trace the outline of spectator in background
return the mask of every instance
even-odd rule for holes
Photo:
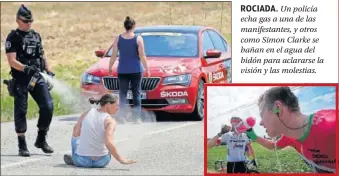
[[[110,74],[112,74],[112,68],[117,58],[117,53],[119,50],[119,60],[117,72],[118,72],[119,90],[119,97],[121,113],[119,113],[120,115],[124,113],[126,104],[127,94],[131,84],[133,99],[133,111],[132,115],[133,121],[137,123],[141,123],[141,84],[143,73],[145,68],[147,78],[150,74],[144,49],[144,43],[142,37],[135,34],[134,31],[136,23],[133,19],[127,16],[124,22],[124,27],[126,31],[124,33],[120,34],[118,38],[116,38],[113,44],[113,52],[111,58],[110,57],[109,70]],[[143,69],[142,64],[144,67]]]

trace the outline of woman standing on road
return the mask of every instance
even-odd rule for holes
[[[72,150],[72,155],[64,154],[64,160],[66,164],[70,165],[74,165],[78,167],[95,168],[101,168],[106,167],[109,163],[111,159],[111,154],[118,161],[122,164],[131,164],[137,162],[133,160],[128,160],[121,157],[118,153],[115,145],[114,145],[112,137],[116,126],[116,121],[110,116],[115,114],[118,109],[118,98],[110,94],[107,94],[102,96],[100,100],[90,100],[91,104],[95,103],[101,106],[99,109],[95,108],[90,109],[85,111],[80,117],[73,129],[73,134],[71,142]]]
[[[150,76],[150,74],[147,63],[146,56],[144,50],[144,44],[143,40],[141,36],[136,36],[134,32],[135,27],[136,23],[133,19],[127,16],[124,22],[124,27],[126,31],[124,33],[120,34],[118,38],[116,38],[113,44],[113,50],[112,55],[110,59],[109,69],[109,73],[112,74],[112,68],[117,58],[117,53],[119,50],[119,60],[117,72],[118,72],[119,90],[119,94],[120,108],[123,112],[118,114],[124,114],[124,106],[127,104],[126,99],[130,84],[131,86],[133,98],[133,104],[134,106],[132,116],[136,123],[141,123],[141,82],[143,74],[143,69],[142,65],[144,66],[146,73],[146,77]]]

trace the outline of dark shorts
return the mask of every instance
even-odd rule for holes
[[[227,165],[227,173],[247,173],[248,170],[246,166],[245,162],[228,162]]]

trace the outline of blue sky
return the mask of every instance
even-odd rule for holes
[[[260,135],[266,135],[265,129],[259,126],[259,120],[260,118],[257,104],[255,103],[259,96],[266,90],[271,87],[225,87],[217,86],[215,87],[208,87],[207,94],[207,136],[212,137],[218,133],[222,124],[229,124],[229,120],[231,116],[240,116],[241,118],[245,118],[249,116],[253,116],[257,119],[257,123],[253,129]],[[317,87],[292,87],[291,88],[298,98],[300,107],[302,113],[307,114],[313,113],[321,109],[331,108],[335,109],[335,87],[325,87],[321,86]]]
[[[298,91],[297,92],[297,96],[299,100],[301,109],[303,113],[309,114],[314,112],[315,111],[320,109],[331,108],[335,108],[335,87],[304,87]]]

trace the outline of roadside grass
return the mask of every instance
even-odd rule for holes
[[[113,40],[112,36],[116,36],[123,31],[123,22],[126,16],[130,16],[136,20],[137,26],[174,24],[179,25],[198,25],[211,26],[217,29],[227,38],[229,45],[231,45],[231,3],[227,2],[24,2],[32,11],[34,18],[33,29],[41,34],[46,53],[56,75],[57,79],[62,81],[76,90],[79,90],[80,84],[79,80],[83,71],[97,61],[94,51],[100,48],[107,48]],[[16,28],[15,15],[21,2],[1,2],[1,121],[8,121],[13,120],[13,98],[8,95],[6,86],[2,83],[3,79],[9,79],[9,68],[5,54],[4,44],[9,31]],[[53,93],[55,105],[54,115],[63,115],[70,112],[69,106],[61,104],[60,97]],[[37,117],[38,113],[38,107],[29,95],[29,102],[27,114],[27,119]]]
[[[304,163],[297,152],[292,148],[286,148],[282,150],[276,151],[271,151],[267,149],[256,143],[252,143],[252,146],[255,152],[256,157],[258,162],[258,171],[261,173],[279,173],[281,168],[282,173],[306,173],[312,172],[310,168]],[[223,160],[227,162],[226,158],[227,152],[226,146],[222,145],[224,146],[219,146],[208,149],[207,160],[207,165],[209,174],[210,173],[216,172],[214,166],[214,162],[218,160]],[[252,159],[252,157],[249,158]],[[277,158],[278,155],[278,160]]]

